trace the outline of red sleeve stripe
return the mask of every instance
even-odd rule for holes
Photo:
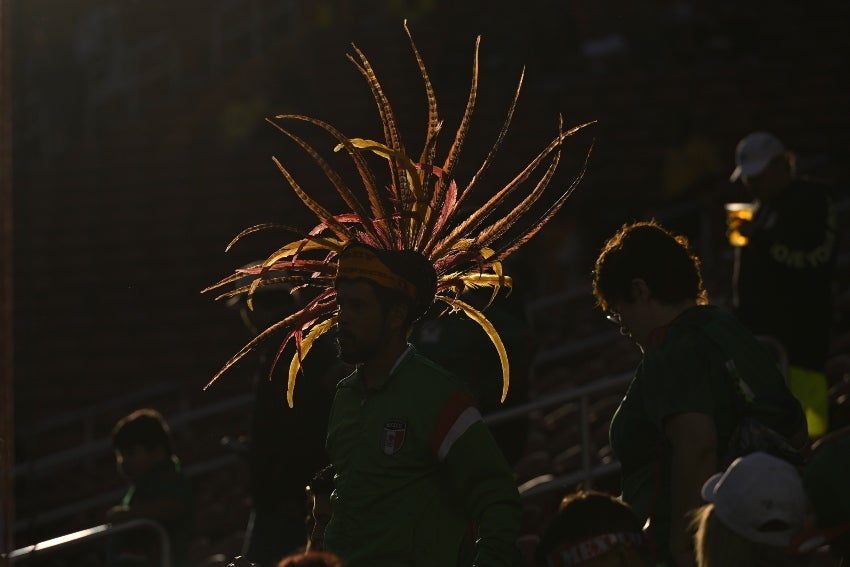
[[[467,393],[457,393],[446,402],[438,418],[434,433],[432,437],[432,447],[437,456],[439,461],[443,461],[454,443],[458,439],[475,423],[482,420],[481,415],[475,406],[475,399]]]

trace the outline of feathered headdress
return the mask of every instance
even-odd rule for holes
[[[248,275],[253,277],[252,282],[222,294],[218,299],[245,293],[250,309],[252,295],[261,287],[286,282],[293,285],[315,287],[319,292],[301,309],[270,326],[250,341],[217,372],[207,387],[271,333],[286,332],[272,367],[272,371],[288,343],[294,340],[296,352],[289,365],[287,400],[292,407],[294,386],[302,362],[316,339],[335,326],[337,305],[334,284],[340,251],[353,241],[384,250],[413,250],[425,256],[433,265],[438,277],[436,299],[448,305],[446,311],[463,312],[482,327],[494,344],[503,366],[503,402],[509,387],[509,365],[506,351],[498,333],[482,312],[460,299],[464,289],[492,287],[491,303],[501,287],[511,288],[511,279],[502,272],[502,262],[541,229],[563,205],[583,177],[590,151],[577,177],[544,211],[529,220],[526,216],[545,191],[558,166],[562,144],[566,138],[591,122],[564,131],[560,118],[557,134],[516,176],[463,219],[459,213],[479,179],[492,163],[511,122],[523,81],[522,73],[504,122],[484,162],[461,190],[453,175],[468,129],[478,93],[478,55],[480,36],[476,39],[469,97],[449,151],[440,163],[437,159],[437,138],[443,124],[437,112],[437,100],[426,68],[405,21],[404,26],[424,83],[428,109],[427,130],[422,150],[415,159],[409,156],[398,130],[393,109],[367,57],[354,45],[348,57],[367,80],[378,109],[384,132],[384,142],[348,137],[323,120],[295,114],[279,115],[269,122],[303,149],[317,163],[350,211],[341,214],[330,212],[306,192],[276,157],[274,162],[302,202],[317,216],[320,223],[308,232],[272,222],[245,229],[234,238],[226,249],[245,236],[265,229],[285,229],[301,237],[278,248],[258,266],[239,270],[202,291],[221,289]],[[305,122],[320,128],[336,140],[334,151],[347,152],[362,182],[368,204],[343,179],[316,149],[282,125],[288,122]],[[545,162],[549,162],[541,178],[512,209],[504,212],[506,200]],[[389,167],[389,183],[380,184],[365,157],[372,152],[385,159]],[[287,274],[281,277],[271,277],[282,270]]]

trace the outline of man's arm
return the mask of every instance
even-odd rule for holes
[[[717,462],[717,437],[714,421],[709,415],[700,413],[681,413],[667,418],[664,423],[665,433],[670,442],[672,450],[671,467],[671,516],[670,551],[678,567],[693,567],[695,563],[690,535],[687,530],[687,513],[702,505],[701,490],[703,483],[716,472]]]
[[[506,567],[512,565],[521,519],[521,504],[516,482],[509,466],[486,425],[480,420],[471,425],[452,445],[445,457],[443,464],[467,510],[477,527],[476,556],[474,566],[479,567]]]

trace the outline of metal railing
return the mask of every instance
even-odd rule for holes
[[[634,375],[628,372],[598,380],[593,383],[555,393],[512,408],[483,416],[487,423],[492,425],[523,417],[534,411],[547,409],[562,404],[578,401],[578,411],[581,469],[562,475],[544,474],[526,481],[519,488],[522,498],[528,499],[558,491],[564,491],[580,483],[589,488],[596,479],[618,471],[621,465],[615,460],[597,464],[592,463],[590,433],[591,428],[589,407],[591,398],[624,387]],[[47,429],[67,426],[76,420],[82,423],[88,442],[78,447],[51,455],[33,462],[15,466],[15,475],[40,474],[74,464],[108,450],[108,442],[92,440],[92,411],[113,408],[127,403],[127,399],[115,400],[44,423],[30,433],[40,433]],[[163,565],[168,566],[170,545],[167,535],[159,524],[146,520],[136,520],[119,525],[103,525],[76,532],[13,551],[7,558],[13,561],[31,558],[74,544],[98,538],[119,531],[143,527],[153,528],[159,534],[162,547]],[[557,364],[571,357],[613,342],[619,335],[615,332],[604,332],[575,341],[569,341],[557,347],[539,352],[533,362],[532,372],[539,371],[540,367]],[[16,524],[16,530],[60,519],[117,500],[123,491],[117,490],[54,510],[34,520],[25,520]],[[555,306],[583,299],[590,294],[590,287],[584,283],[567,290],[534,300],[526,306],[526,316],[532,322],[538,313],[545,312]],[[182,412],[169,420],[174,428],[190,423],[194,420],[237,408],[250,402],[250,395],[245,395],[192,411]],[[233,453],[185,468],[190,477],[238,462],[238,458]],[[709,229],[705,215],[700,215],[701,235],[705,237]],[[850,210],[850,199],[844,198],[839,204],[840,214]],[[838,260],[839,266],[850,266],[850,254],[845,253]],[[161,387],[155,386],[149,394],[158,392]],[[779,362],[784,368],[788,362],[783,360]],[[704,238],[706,243],[712,242],[710,238]],[[675,211],[671,216],[675,216],[682,211]]]
[[[185,407],[186,401],[179,385],[171,383],[152,384],[146,388],[71,412],[66,413],[41,421],[36,425],[22,430],[22,438],[29,438],[60,429],[68,430],[80,426],[84,441],[76,447],[56,452],[41,458],[17,464],[12,472],[15,477],[26,476],[37,476],[93,459],[109,452],[109,441],[95,439],[94,426],[96,418],[105,413],[121,408],[138,404],[158,397],[176,393],[180,400],[180,407]]]
[[[111,447],[109,439],[98,439],[48,456],[34,461],[17,465],[14,470],[16,475],[24,475],[38,476],[73,466],[81,462],[109,454]],[[14,529],[16,533],[58,521],[92,509],[105,506],[120,499],[127,489],[117,489],[112,491],[91,497],[27,518],[17,519]],[[226,399],[193,410],[185,411],[168,418],[172,431],[177,432],[200,419],[230,411],[238,410],[249,406],[253,397],[249,394]],[[221,467],[233,465],[239,463],[238,456],[231,454],[226,454],[221,456],[185,467],[185,474],[191,478]]]
[[[579,355],[590,351],[596,348],[603,347],[623,338],[622,334],[615,330],[601,332],[581,339],[566,341],[561,345],[537,352],[534,357],[532,363],[532,368],[533,376],[537,375],[541,367],[551,366],[573,356]]]
[[[486,423],[493,425],[522,417],[535,411],[578,400],[579,404],[578,418],[579,426],[581,468],[569,474],[560,476],[542,475],[528,481],[519,487],[522,497],[527,499],[551,492],[561,490],[580,482],[587,488],[591,487],[595,479],[617,471],[620,467],[618,461],[594,465],[591,458],[590,449],[591,445],[590,436],[591,427],[589,405],[590,399],[604,393],[621,390],[632,380],[633,373],[628,372],[606,377],[589,384],[566,390],[505,410],[483,416]]]
[[[45,555],[54,553],[69,547],[89,542],[123,532],[144,529],[153,531],[157,537],[160,553],[160,567],[171,567],[171,545],[169,537],[162,525],[150,519],[136,519],[119,524],[105,524],[67,534],[15,550],[8,554],[7,559],[14,563],[31,559],[40,559]]]
[[[589,488],[595,479],[619,470],[619,462],[592,464],[590,433],[591,424],[589,407],[591,399],[605,393],[622,389],[632,378],[631,372],[603,378],[590,384],[558,392],[509,409],[487,414],[483,419],[490,425],[507,422],[523,417],[534,411],[543,410],[578,400],[578,414],[581,454],[581,469],[568,474],[559,476],[548,474],[531,479],[519,487],[522,498],[529,499],[556,491],[563,490],[580,482]],[[112,533],[145,525],[162,530],[158,523],[147,520],[135,520],[122,524],[105,524],[58,537],[13,551],[8,557],[13,561],[43,555],[49,551],[105,536]],[[124,491],[120,489],[55,509],[34,519],[22,520],[16,526],[16,530],[26,529],[74,515],[80,512],[116,501]],[[245,395],[175,416],[173,422],[179,425],[189,424],[196,419],[240,407],[248,402],[250,397]],[[239,463],[238,455],[228,454],[221,457],[186,467],[185,472],[190,478],[226,466]],[[163,557],[167,557],[168,548],[163,548]],[[167,534],[163,531],[159,534],[165,537],[167,546]]]
[[[93,435],[95,418],[100,414],[168,394],[178,393],[182,386],[176,383],[155,383],[147,385],[143,390],[135,390],[119,396],[73,411],[39,421],[37,424],[24,428],[21,433],[25,437],[41,434],[61,428],[68,429],[75,425],[81,425],[83,433],[86,439],[91,439]]]

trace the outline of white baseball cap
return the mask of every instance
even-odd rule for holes
[[[793,538],[804,528],[808,503],[799,473],[791,463],[765,453],[757,452],[735,459],[724,472],[716,474],[709,478],[702,487],[702,496],[708,502],[713,503],[718,519],[728,528],[748,541],[785,548],[789,546]]]
[[[785,153],[786,147],[777,137],[770,133],[763,131],[758,131],[749,134],[737,143],[735,154],[736,167],[730,176],[730,181],[734,182],[741,178],[747,178],[761,173],[773,159]]]

